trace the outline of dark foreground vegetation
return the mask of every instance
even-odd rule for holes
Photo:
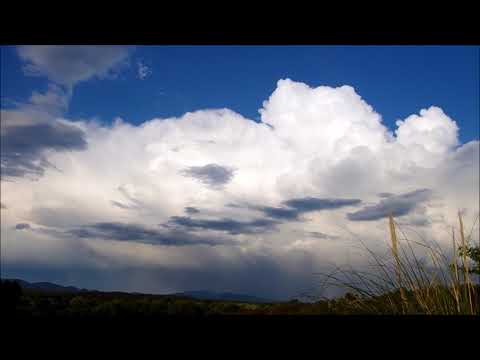
[[[289,302],[267,303],[251,303],[230,301],[208,300],[199,300],[186,297],[112,292],[85,291],[80,293],[60,292],[51,292],[38,290],[22,289],[15,281],[2,281],[1,288],[2,310],[5,316],[19,318],[79,318],[83,319],[94,318],[110,319],[125,318],[154,318],[175,316],[190,317],[205,317],[223,315],[334,315],[381,314],[391,314],[392,300],[401,308],[402,300],[399,292],[362,300],[350,293],[343,297],[332,300],[323,300],[311,303],[305,303],[295,300]],[[422,314],[422,307],[415,303],[415,296],[407,293],[411,314]],[[475,290],[477,299],[480,292],[480,287],[476,285]],[[362,306],[357,306],[359,301],[362,301]]]

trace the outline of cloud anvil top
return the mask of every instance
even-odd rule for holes
[[[396,122],[395,129],[388,128],[379,113],[351,86],[313,86],[287,78],[280,79],[260,110],[260,119],[250,119],[228,108],[195,110],[176,117],[157,117],[136,125],[120,118],[109,124],[94,118],[68,118],[67,111],[72,98],[88,81],[118,81],[134,49],[121,47],[56,47],[22,46],[17,51],[27,76],[45,77],[50,82],[44,93],[33,91],[29,99],[8,108],[1,104],[1,205],[2,269],[28,276],[37,272],[50,276],[73,268],[75,282],[99,286],[107,277],[112,288],[140,291],[182,291],[198,284],[215,284],[213,290],[242,292],[274,298],[291,296],[310,284],[312,273],[335,260],[346,261],[346,249],[353,233],[372,246],[382,247],[385,218],[391,214],[444,244],[450,241],[444,229],[455,221],[458,208],[473,216],[479,209],[479,140],[459,141],[460,126],[442,108],[442,104],[432,104]],[[156,69],[147,67],[148,62],[137,60],[140,86],[145,86]],[[350,254],[349,261],[362,264],[362,259]]]

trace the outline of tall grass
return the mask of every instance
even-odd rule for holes
[[[324,286],[332,285],[341,287],[349,291],[348,302],[351,313],[398,314],[463,315],[478,315],[480,310],[479,301],[479,284],[475,285],[469,272],[469,263],[464,251],[459,255],[458,248],[470,245],[474,228],[478,220],[477,216],[468,237],[465,233],[462,216],[459,212],[458,217],[459,225],[457,237],[454,227],[451,234],[453,251],[451,255],[447,255],[441,247],[434,243],[429,243],[420,236],[418,240],[409,239],[401,228],[394,220],[392,215],[389,216],[389,227],[390,241],[389,248],[391,256],[386,259],[382,258],[362,243],[371,260],[372,270],[366,271],[361,271],[354,269],[337,268],[325,277]],[[457,238],[461,240],[459,244]]]

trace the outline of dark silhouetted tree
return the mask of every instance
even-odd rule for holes
[[[20,286],[17,282],[13,281],[6,280],[2,280],[0,287],[0,294],[1,304],[2,310],[8,313],[14,312],[17,308],[20,302],[22,295],[22,290]]]

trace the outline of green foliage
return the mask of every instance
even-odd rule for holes
[[[465,256],[471,259],[471,260],[474,264],[473,266],[468,269],[470,273],[480,275],[480,246],[465,246],[463,247],[459,247],[459,255],[461,256]]]

